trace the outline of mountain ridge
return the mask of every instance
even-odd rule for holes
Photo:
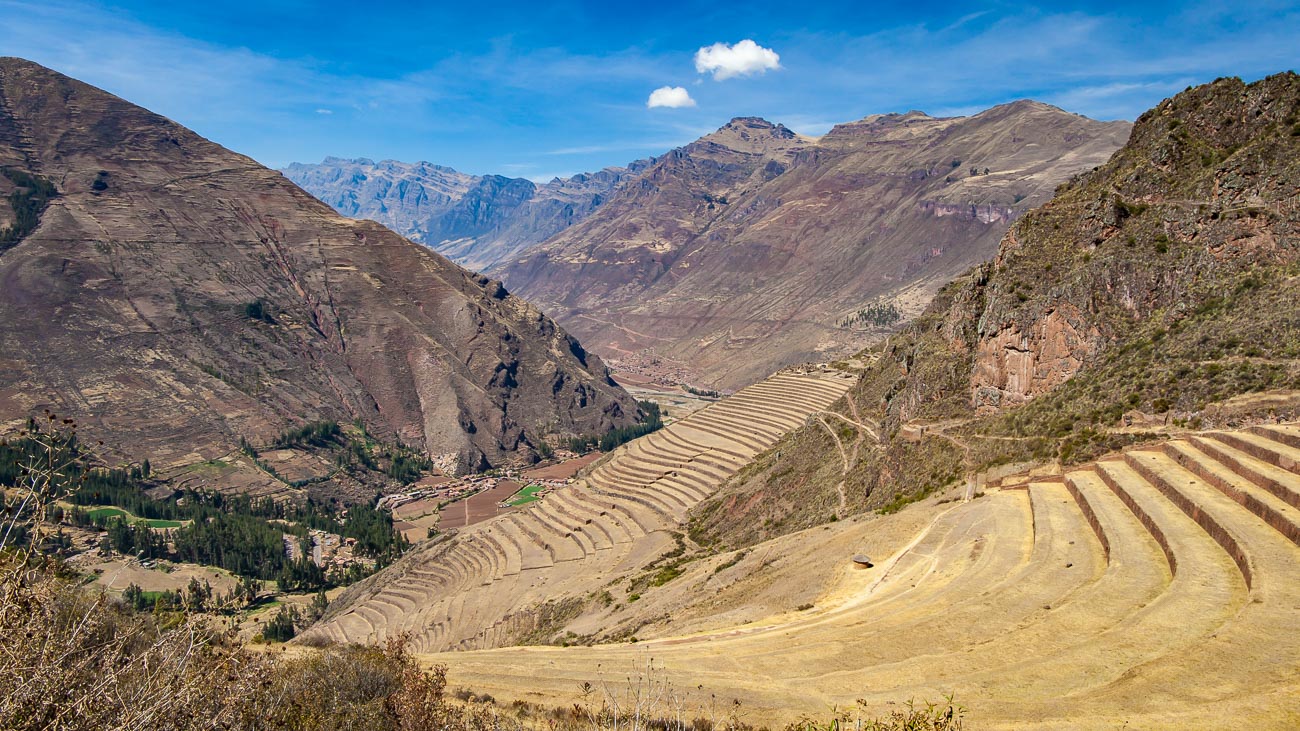
[[[858,384],[832,410],[872,429],[851,465],[826,458],[837,453],[834,437],[812,424],[794,432],[695,512],[692,536],[735,546],[826,521],[836,514],[903,504],[969,474],[1006,464],[1055,462],[1071,465],[1129,445],[1203,427],[1226,427],[1300,414],[1300,324],[1294,304],[1300,296],[1300,217],[1294,205],[1300,193],[1300,76],[1286,72],[1249,84],[1225,78],[1169,98],[1138,119],[1129,142],[1104,165],[1064,183],[1054,199],[1013,223],[992,260],[974,267],[944,287],[921,316],[882,345],[859,356],[864,365]]]
[[[0,339],[4,353],[0,381],[0,410],[9,426],[44,407],[73,418],[103,438],[112,455],[128,460],[149,457],[159,468],[182,470],[233,454],[243,442],[270,444],[282,430],[315,420],[357,421],[375,435],[472,468],[528,458],[547,433],[590,433],[628,424],[636,417],[635,402],[612,382],[602,362],[533,306],[506,293],[499,282],[467,271],[377,224],[344,218],[281,176],[150,111],[28,61],[0,59],[0,166],[48,179],[58,190],[34,229],[0,256]],[[222,462],[214,483],[275,482],[276,478],[247,465]]]
[[[611,167],[541,183],[497,174],[473,175],[432,163],[327,156],[320,164],[292,163],[281,170],[287,177],[347,217],[372,219],[407,237],[428,246],[470,269],[483,271],[588,216],[617,185],[643,167],[647,161],[635,161],[624,167]]]
[[[649,352],[684,363],[706,383],[733,388],[793,362],[832,359],[855,351],[884,331],[862,332],[839,324],[864,306],[890,299],[906,317],[916,314],[941,283],[992,254],[1011,219],[1048,198],[1056,185],[1078,172],[1103,162],[1128,134],[1128,123],[1100,123],[1037,102],[1012,102],[969,117],[934,118],[920,113],[874,115],[838,126],[820,138],[802,137],[763,119],[739,118],[694,142],[660,156],[640,176],[623,185],[591,216],[492,270],[514,290],[538,302],[606,356],[622,359]]]

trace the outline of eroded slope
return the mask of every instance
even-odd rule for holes
[[[537,301],[606,356],[622,356],[650,349],[688,364],[707,382],[735,388],[789,363],[829,358],[855,351],[881,333],[845,324],[844,319],[878,298],[896,304],[905,316],[915,315],[943,282],[992,255],[1012,219],[1049,198],[1057,183],[1105,161],[1127,136],[1127,123],[1101,123],[1033,102],[1016,102],[967,118],[935,119],[918,112],[877,116],[838,126],[821,139],[802,138],[782,126],[754,118],[740,118],[696,142],[663,155],[589,218],[497,269],[511,288]]]
[[[359,420],[375,435],[473,466],[526,456],[542,433],[593,433],[631,421],[636,405],[608,377],[605,366],[540,312],[485,277],[477,276],[371,222],[344,219],[279,175],[146,110],[27,61],[0,60],[0,164],[50,180],[58,190],[34,229],[0,258],[0,419],[18,421],[45,406],[73,418],[104,439],[110,458],[150,458],[159,469],[179,468],[233,452],[241,438],[264,445],[285,429],[314,419]]]
[[[945,288],[922,317],[865,358],[872,361],[837,412],[869,426],[837,437],[815,424],[791,434],[777,459],[765,458],[741,475],[696,513],[696,537],[733,545],[828,520],[838,491],[846,495],[849,513],[942,486],[968,472],[1003,463],[1053,459],[1076,462],[1159,432],[1298,413],[1295,398],[1279,392],[1300,387],[1300,207],[1300,78],[1288,72],[1251,84],[1228,78],[1180,94],[1140,117],[1129,144],[1104,166],[1070,183],[1052,201],[1017,221],[1004,239],[995,262],[973,269]],[[835,444],[862,441],[851,465],[839,461]]]

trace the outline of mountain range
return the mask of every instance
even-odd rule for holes
[[[877,115],[836,127],[818,139],[759,118],[738,118],[691,144],[608,175],[599,200],[548,239],[520,245],[488,267],[512,290],[539,304],[601,354],[627,364],[651,357],[675,363],[697,383],[734,389],[790,363],[839,358],[883,337],[896,322],[918,314],[939,286],[963,270],[990,257],[1013,219],[1049,198],[1058,184],[1105,161],[1128,135],[1128,123],[1094,121],[1038,102],[1020,101],[967,117],[937,118],[918,113]],[[347,185],[349,167],[336,162],[333,168],[288,169],[304,187],[346,213],[390,199],[398,181],[375,182],[369,177]],[[425,242],[456,257],[459,243],[425,238]],[[488,207],[513,221],[508,204]],[[409,192],[420,186],[414,178],[400,178]],[[394,175],[413,168],[393,164]]]
[[[1300,194],[1300,75],[1285,72],[1250,84],[1227,78],[1183,92],[1140,116],[1126,145],[1104,165],[1062,186],[1055,198],[1014,223],[993,258],[946,284],[922,315],[885,343],[858,356],[864,365],[858,383],[834,409],[858,426],[864,446],[842,462],[833,435],[813,423],[796,430],[695,512],[692,533],[699,541],[740,545],[829,520],[837,514],[900,505],[961,478],[1012,464],[1077,464],[1133,444],[1160,439],[1169,430],[1222,428],[1300,415],[1300,217],[1295,206]]]
[[[426,162],[409,163],[328,157],[318,164],[294,163],[281,170],[290,179],[346,216],[377,221],[412,240],[428,245],[462,265],[477,271],[487,270],[583,219],[598,207],[619,184],[646,167],[647,160],[539,184],[523,179],[496,175],[474,176]]]

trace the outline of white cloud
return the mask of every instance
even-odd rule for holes
[[[318,108],[314,111],[320,115],[332,115],[333,111],[329,109],[325,108]]]
[[[736,76],[744,76],[764,73],[769,70],[780,69],[780,57],[774,50],[760,46],[752,40],[746,39],[732,45],[720,42],[700,49],[695,53],[695,67],[700,74],[711,73],[715,80],[720,81]]]
[[[697,103],[690,96],[687,90],[683,87],[675,87],[665,86],[654,90],[649,96],[645,106],[649,108],[663,107],[672,108],[694,107]]]

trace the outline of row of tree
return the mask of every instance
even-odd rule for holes
[[[658,430],[663,427],[663,413],[658,403],[648,401],[638,401],[640,422],[632,425],[613,429],[600,436],[592,435],[580,436],[569,439],[568,446],[570,450],[579,453],[587,452],[594,448],[598,448],[603,452],[608,452],[627,442]]]
[[[871,303],[854,313],[840,320],[838,324],[842,327],[850,327],[856,325],[860,325],[880,327],[888,327],[898,323],[903,318],[903,314],[892,301],[877,301]]]

